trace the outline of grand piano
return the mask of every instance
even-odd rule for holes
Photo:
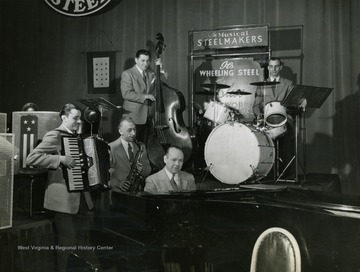
[[[236,187],[190,192],[153,195],[143,193],[136,195],[124,193],[112,193],[112,206],[101,217],[104,231],[114,240],[127,241],[147,252],[152,259],[158,256],[161,263],[168,262],[188,263],[188,267],[199,263],[212,268],[207,270],[199,269],[194,271],[250,271],[254,247],[260,235],[270,228],[281,228],[291,233],[299,246],[301,259],[301,271],[360,271],[360,198],[336,193],[308,190],[300,187],[291,187],[284,185],[249,184]],[[266,250],[270,252],[277,249],[275,244],[270,244]],[[149,265],[149,258],[142,265]]]

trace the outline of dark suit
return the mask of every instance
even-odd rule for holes
[[[124,71],[121,76],[121,90],[122,96],[124,100],[123,105],[124,112],[123,116],[130,116],[134,121],[135,125],[142,125],[146,123],[148,115],[148,104],[150,102],[145,100],[145,94],[154,94],[154,84],[153,80],[155,76],[154,72],[148,69],[145,71],[147,72],[146,85],[141,74],[135,64],[133,67],[129,69]]]
[[[121,191],[115,187],[119,186],[121,181],[125,181],[130,171],[131,167],[128,157],[121,140],[120,137],[118,139],[108,144],[111,148],[110,153],[111,174],[110,183],[112,189],[116,191]],[[144,152],[142,157],[140,161],[142,164],[142,176],[146,177],[150,174],[151,170],[150,164],[149,160],[147,156],[147,152],[144,144],[142,144]],[[134,142],[133,145],[134,156],[138,153],[139,148]]]
[[[170,180],[168,176],[165,171],[165,167],[163,169],[147,178],[144,191],[154,194],[163,193],[167,193],[171,191],[176,191],[176,189],[171,185]],[[193,175],[182,171],[178,172],[179,178],[178,190],[181,191],[192,191],[196,190],[195,180]]]
[[[265,105],[270,102],[275,101],[283,101],[283,100],[287,95],[291,89],[293,85],[293,82],[287,79],[280,77],[279,84],[272,86],[258,87],[256,90],[255,94],[255,98],[253,107],[253,111],[256,116],[260,115],[264,113],[264,105]],[[265,95],[264,97],[264,93],[265,91]]]

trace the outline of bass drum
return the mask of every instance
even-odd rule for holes
[[[255,128],[253,125],[247,125],[237,122],[221,124],[213,129],[208,138],[205,144],[205,159],[206,163],[214,177],[226,184],[238,184],[247,180],[253,177],[257,179],[265,177],[269,172],[274,164],[275,154],[274,146],[273,142],[268,134]]]

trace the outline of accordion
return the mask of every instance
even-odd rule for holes
[[[110,177],[109,169],[110,167],[110,162],[109,147],[107,143],[100,139],[92,136],[85,138],[70,136],[62,136],[62,149],[61,154],[72,157],[76,161],[76,166],[70,169],[63,167],[63,173],[67,188],[69,192],[75,192],[88,191],[96,189],[108,189],[109,185],[108,184]]]

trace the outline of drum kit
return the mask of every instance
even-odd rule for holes
[[[206,139],[204,150],[204,156],[207,170],[217,179],[222,182],[228,184],[238,184],[249,180],[253,182],[261,179],[267,176],[274,164],[276,159],[276,153],[274,141],[286,133],[286,128],[287,116],[285,108],[281,105],[279,101],[273,101],[264,105],[264,115],[262,119],[257,119],[256,122],[243,122],[235,118],[235,111],[229,107],[216,100],[216,95],[219,89],[231,88],[225,84],[216,83],[214,84],[202,84],[201,87],[208,88],[211,90],[201,93],[208,94],[213,90],[214,100],[208,103],[203,117],[212,122],[213,126],[211,131]],[[278,82],[271,82],[263,81],[249,84],[262,87],[278,84]],[[239,95],[251,95],[251,93],[238,90],[226,94]]]

